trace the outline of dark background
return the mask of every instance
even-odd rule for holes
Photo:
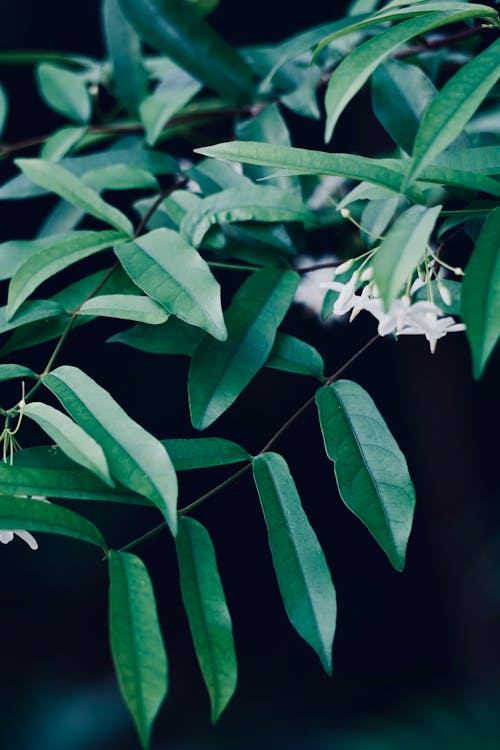
[[[410,747],[410,738],[422,737],[419,747],[492,747],[500,737],[496,692],[500,673],[500,561],[497,465],[497,435],[500,413],[496,391],[499,360],[497,352],[479,385],[472,380],[468,347],[462,333],[441,340],[433,357],[421,337],[381,341],[347,373],[369,391],[406,454],[417,489],[417,511],[404,574],[395,573],[364,527],[347,511],[336,493],[332,466],[325,458],[315,412],[306,413],[276,447],[288,460],[308,514],[327,554],[338,593],[339,611],[332,679],[323,674],[316,656],[291,629],[280,601],[256,494],[248,475],[201,508],[197,514],[212,534],[233,619],[241,672],[237,693],[217,727],[210,728],[208,702],[196,664],[178,589],[175,555],[166,533],[138,549],[151,569],[170,660],[171,688],[155,732],[154,748],[242,748],[361,748]],[[130,750],[139,747],[113,677],[107,636],[105,567],[94,549],[59,538],[39,535],[40,551],[33,553],[19,541],[1,549],[2,571],[0,746],[14,750]],[[58,362],[80,366],[109,390],[131,415],[159,437],[196,437],[189,424],[185,387],[187,359],[156,357],[104,341],[120,325],[90,325],[74,331]],[[65,50],[102,56],[97,1],[78,4],[17,0],[0,27],[2,49]],[[231,409],[206,434],[234,439],[254,453],[315,388],[313,381],[265,369]],[[342,15],[342,3],[330,14],[325,4],[223,3],[211,20],[235,44],[273,43],[301,29]],[[375,332],[372,323],[361,316],[353,326],[322,327],[301,308],[293,308],[284,329],[318,346],[331,373]],[[2,67],[0,77],[13,99],[6,139],[16,140],[49,131],[59,121],[35,97],[31,69]],[[113,544],[122,545],[158,521],[155,513],[74,503],[70,506],[96,520]],[[0,205],[2,239],[31,237],[46,206],[27,203]],[[357,104],[350,108],[339,140],[351,138],[353,151],[372,153],[381,134],[374,122],[357,119]],[[186,504],[226,476],[226,470],[181,475],[181,504]],[[41,370],[52,348],[49,344],[7,358]],[[296,145],[320,147],[321,125],[296,126]],[[18,397],[6,383],[2,390],[2,407]]]

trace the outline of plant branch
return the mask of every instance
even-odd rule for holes
[[[488,28],[487,26],[478,25],[458,31],[448,35],[445,35],[434,38],[426,39],[425,42],[404,48],[393,53],[391,57],[395,59],[399,59],[408,57],[422,53],[437,50],[449,45],[451,43],[472,37]]]

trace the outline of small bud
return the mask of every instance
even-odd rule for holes
[[[464,272],[462,268],[458,267],[456,267],[452,269],[454,274],[458,276],[464,276]]]
[[[92,83],[89,87],[89,92],[92,97],[96,97],[98,95],[99,89],[98,85],[96,83]]]
[[[369,281],[372,279],[373,275],[373,269],[370,265],[363,270],[363,271],[360,277],[361,281]]]
[[[335,275],[339,275],[344,273],[351,269],[354,263],[354,259],[350,259],[346,261],[337,266],[335,270]]]
[[[351,218],[351,214],[349,210],[345,208],[341,208],[343,209],[340,209],[341,216],[346,219],[347,219]]]
[[[438,280],[437,284],[438,290],[442,300],[447,306],[451,305],[452,301],[451,295],[448,288],[444,284]]]
[[[24,398],[20,400],[18,404],[18,408],[21,410],[26,406],[26,402],[25,402]]]

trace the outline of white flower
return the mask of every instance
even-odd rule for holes
[[[435,352],[437,340],[445,336],[447,333],[461,331],[465,331],[465,325],[460,323],[455,323],[454,319],[449,316],[439,318],[437,314],[433,312],[425,312],[423,315],[415,314],[409,326],[398,332],[403,335],[413,335],[424,334],[430,345],[431,353]]]
[[[26,530],[0,530],[0,543],[7,544],[13,540],[15,535],[22,539],[33,550],[38,550],[38,544],[34,537]]]

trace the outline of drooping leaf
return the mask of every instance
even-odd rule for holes
[[[131,320],[150,325],[156,325],[164,323],[169,317],[164,308],[148,297],[139,295],[117,294],[110,295],[99,295],[85,302],[79,309],[78,315],[100,316]]]
[[[455,139],[478,108],[500,76],[500,38],[461,68],[447,81],[426,111],[416,135],[413,149],[411,166],[408,173],[408,181],[414,180],[422,171],[425,165],[429,163]]]
[[[325,670],[330,674],[332,670],[332,646],[336,621],[336,595],[324,553],[303,509],[295,484],[285,460],[277,453],[266,453],[255,458],[253,462],[254,477],[265,518],[273,561],[282,598],[290,621],[299,634],[317,653]]]
[[[152,354],[175,354],[192,356],[200,343],[204,334],[202,329],[189,325],[171,315],[167,322],[154,327],[139,324],[109,338],[108,342],[124,344]]]
[[[195,9],[190,9],[183,0],[120,0],[120,5],[125,15],[141,37],[147,42],[166,55],[195,78],[218,93],[226,100],[245,103],[251,99],[254,92],[254,80],[250,69],[236,50],[232,47],[209,26]]]
[[[263,269],[250,276],[240,288],[225,316],[228,333],[227,341],[221,343],[205,336],[194,355],[189,372],[188,387],[192,423],[198,429],[205,429],[227,410],[262,367],[270,354],[278,328],[292,301],[300,278],[295,272],[276,269]]]
[[[387,309],[392,301],[398,295],[410,275],[427,252],[427,246],[431,234],[442,207],[441,205],[428,209],[422,206],[413,206],[398,217],[387,233],[380,245],[374,257],[372,264],[374,280]]]
[[[272,222],[293,221],[315,223],[315,216],[299,198],[293,194],[280,189],[269,186],[251,185],[243,189],[233,188],[219,192],[202,200],[195,209],[187,213],[181,224],[181,231],[188,241],[197,247],[201,244],[205,235],[213,224],[252,221]]]
[[[237,663],[234,645],[231,620],[218,570],[213,544],[207,531],[200,523],[190,518],[181,518],[179,525],[179,531],[176,541],[176,547],[179,567],[182,598],[187,615],[198,661],[210,697],[212,722],[217,721],[233,694],[236,687],[237,677]]]
[[[412,524],[415,501],[415,493],[404,456],[371,398],[358,384],[344,379],[319,389],[316,396],[321,427],[328,457],[335,462],[335,473],[340,494],[347,507],[362,521],[385,552],[394,567],[399,571],[404,568],[406,548]]]
[[[40,158],[57,162],[67,155],[70,150],[80,141],[88,129],[84,126],[67,126],[55,131],[42,146],[40,153]]]
[[[250,456],[246,450],[232,441],[221,438],[196,438],[192,439],[169,439],[161,441],[166,448],[176,471],[181,471],[222,466],[249,460]]]
[[[110,634],[111,648],[115,669],[122,694],[136,726],[143,749],[149,748],[152,725],[168,690],[168,662],[157,612],[153,588],[145,565],[136,555],[112,551],[109,557],[110,584],[109,603]]]
[[[272,349],[269,357],[266,362],[266,366],[271,368],[310,376],[322,379],[324,375],[324,362],[319,352],[309,344],[297,338],[290,335],[278,332]]]
[[[145,97],[147,93],[147,87],[146,74],[141,55],[141,46],[139,38],[121,11],[118,0],[103,0],[102,13],[105,40],[108,54],[111,61],[114,87],[117,97],[132,115],[136,112],[140,103]]]
[[[72,120],[85,123],[89,120],[91,113],[91,98],[82,76],[68,69],[48,63],[43,63],[38,66],[36,71],[38,87],[41,95],[49,107]]]
[[[374,159],[350,154],[336,154],[306,149],[259,143],[234,141],[194,150],[198,153],[211,157],[223,158],[250,164],[260,164],[289,171],[298,174],[313,174],[334,175],[356,180],[363,180],[389,189],[397,193],[401,192],[404,173],[403,166],[398,167],[395,160]],[[419,191],[408,193],[418,202],[424,202]]]
[[[500,208],[497,208],[487,216],[471,257],[467,265],[462,286],[461,311],[472,354],[474,377],[478,380],[500,336]]]
[[[373,110],[378,120],[400,148],[411,155],[414,139],[425,110],[437,93],[435,86],[432,82],[418,66],[409,64],[396,60],[389,59],[377,68],[372,77],[372,96]]]
[[[0,364],[0,382],[2,382],[18,378],[33,378],[38,379],[39,376],[29,368],[21,365],[13,364]]]
[[[46,321],[55,316],[57,316],[64,312],[62,306],[56,302],[47,300],[29,300],[24,305],[22,309],[13,317],[9,319],[7,317],[7,307],[0,308],[0,334],[1,334],[33,322]]]
[[[9,286],[7,313],[9,320],[20,306],[35,289],[52,276],[71,265],[102,250],[110,247],[115,243],[127,237],[124,233],[111,230],[97,232],[91,231],[74,232],[67,237],[52,242],[46,241],[41,242],[41,249],[30,255],[16,271]]]
[[[43,249],[47,248],[61,239],[61,237],[56,235],[50,238],[44,238],[33,240],[11,240],[0,244],[0,279],[3,280],[11,278],[22,264],[31,256]]]
[[[132,279],[149,297],[158,302],[169,312],[191,325],[200,327],[219,340],[226,339],[226,332],[220,300],[220,288],[206,263],[197,252],[177,232],[167,229],[158,229],[129,243],[122,243],[116,246],[115,251],[123,267]]]
[[[111,474],[125,486],[149,498],[163,513],[174,536],[176,532],[177,521],[176,512],[177,484],[175,472],[167,452],[160,442],[126,414],[109,393],[78,368],[70,366],[61,366],[44,377],[44,384],[53,392],[76,422],[101,445],[107,459]]]
[[[66,536],[84,541],[97,546],[106,551],[107,545],[101,533],[92,523],[82,516],[67,509],[53,504],[34,499],[0,495],[0,530],[23,529]]]
[[[475,17],[490,17],[496,15],[495,11],[485,6],[464,5],[460,10],[435,12],[407,20],[385,31],[356,48],[336,69],[330,79],[325,96],[325,106],[327,113],[325,136],[326,143],[330,140],[337,121],[346,106],[367,81],[371,74],[390,53],[415,37],[429,32],[438,27]]]
[[[55,193],[67,201],[129,236],[133,235],[133,228],[127,217],[120,211],[106,202],[94,191],[60,165],[42,159],[17,159],[15,163],[29,179],[51,192]]]
[[[146,143],[151,146],[155,144],[170,119],[189,102],[199,91],[202,85],[184,70],[173,64],[152,94],[143,99],[140,106],[140,116],[146,132]]]
[[[66,455],[76,463],[86,468],[96,475],[106,484],[113,486],[113,482],[110,475],[105,455],[100,445],[76,423],[63,413],[46,404],[38,402],[30,402],[23,407],[22,413],[37,423],[41,428],[60,448]]]

